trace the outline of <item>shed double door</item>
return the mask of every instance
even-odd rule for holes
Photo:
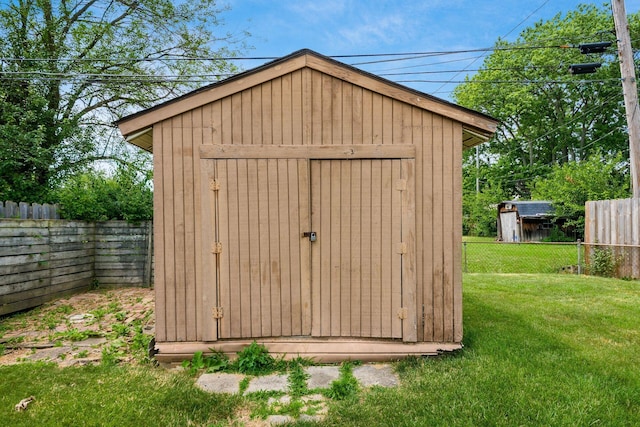
[[[213,238],[212,254],[217,320],[212,326],[218,339],[308,336],[331,337],[393,338],[415,341],[416,314],[414,293],[415,289],[413,195],[413,161],[396,159],[324,160],[292,159],[219,159],[209,160],[208,170],[214,177],[216,191],[212,192],[210,234]]]

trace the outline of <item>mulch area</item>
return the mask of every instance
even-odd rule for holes
[[[137,363],[137,358],[131,353],[132,343],[136,338],[136,332],[154,336],[154,296],[153,289],[145,288],[113,288],[93,290],[53,301],[33,309],[0,318],[0,360],[0,366],[28,361],[46,361],[56,363],[62,367],[100,363],[105,347],[117,354],[119,363]]]

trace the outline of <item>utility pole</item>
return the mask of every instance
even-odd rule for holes
[[[614,18],[623,90],[629,138],[630,168],[633,198],[640,198],[640,116],[635,68],[626,12],[624,0],[611,0],[612,8],[612,13]]]

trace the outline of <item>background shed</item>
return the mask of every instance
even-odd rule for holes
[[[522,242],[541,241],[550,236],[554,225],[553,207],[551,201],[506,201],[498,204],[498,216],[497,220],[498,240],[505,242]]]
[[[483,142],[495,132],[495,119],[410,89],[304,49],[260,67],[120,120],[121,133],[131,142],[154,153],[154,218],[156,313],[156,346],[159,360],[169,362],[192,356],[195,351],[213,348],[233,354],[254,339],[264,344],[274,353],[309,356],[326,361],[348,358],[379,360],[460,348],[462,337],[461,218],[461,165],[463,148]]]

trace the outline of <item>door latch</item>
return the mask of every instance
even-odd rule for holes
[[[311,242],[315,242],[317,239],[317,237],[316,232],[312,231],[308,232],[303,232],[303,237],[308,237]]]

